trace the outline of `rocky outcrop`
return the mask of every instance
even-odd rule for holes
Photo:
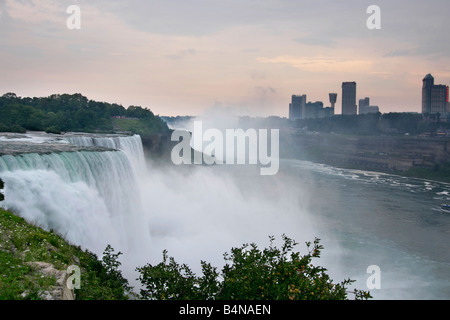
[[[171,134],[157,134],[149,136],[141,136],[144,151],[146,158],[153,159],[153,160],[170,161],[170,156],[172,148],[176,145],[177,142],[171,142]]]
[[[75,294],[73,289],[69,289],[67,285],[67,281],[70,275],[65,271],[61,270],[57,270],[52,264],[44,262],[28,262],[28,264],[35,268],[38,272],[42,273],[45,277],[54,277],[56,280],[56,286],[53,287],[52,290],[46,291],[43,293],[42,298],[46,300],[75,300]],[[26,293],[23,294],[26,295]]]

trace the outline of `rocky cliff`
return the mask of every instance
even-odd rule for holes
[[[413,168],[431,168],[437,165],[445,165],[450,163],[450,151],[448,147],[450,138],[444,137],[425,137],[400,135],[396,136],[357,136],[317,133],[302,133],[291,130],[284,130],[280,135],[280,152],[282,157],[294,158],[313,161],[341,167],[388,172],[405,172]]]

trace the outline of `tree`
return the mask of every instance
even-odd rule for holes
[[[11,99],[16,99],[17,97],[18,96],[14,93],[10,92],[7,93],[2,96],[2,98]]]
[[[311,263],[313,258],[319,258],[322,247],[319,243],[320,239],[315,239],[314,243],[307,242],[308,253],[303,256],[293,250],[297,243],[293,240],[283,235],[284,244],[280,249],[273,245],[274,237],[270,237],[270,246],[262,250],[258,249],[256,244],[245,244],[239,248],[232,248],[231,253],[225,253],[224,258],[227,262],[220,273],[208,263],[201,261],[203,276],[196,276],[186,264],[179,265],[173,257],[168,257],[166,249],[163,253],[163,261],[155,266],[149,264],[136,270],[140,273],[139,279],[142,285],[141,294],[142,299],[183,300],[305,300],[347,300],[347,286],[355,281],[349,279],[335,284],[330,278],[323,267],[315,266]],[[371,299],[370,293],[354,289],[355,299]]]
[[[120,105],[90,100],[86,97],[80,94],[53,94],[48,97],[36,98],[18,97],[13,93],[7,93],[0,97],[0,132],[9,131],[25,132],[25,130],[38,131],[59,128],[59,130],[48,130],[51,131],[82,131],[93,132],[91,131],[109,132],[115,130],[131,131],[141,135],[146,134],[168,133],[169,129],[166,123],[159,117],[154,115],[150,110],[137,106],[130,106],[129,110]],[[128,118],[135,118],[139,121],[121,123],[113,122],[113,117],[124,116]],[[123,130],[122,126],[131,127],[132,130]]]
[[[106,249],[104,251],[102,259],[102,263],[104,272],[101,278],[105,285],[109,287],[114,289],[114,292],[117,297],[121,297],[123,299],[128,299],[127,295],[131,293],[133,288],[129,285],[128,280],[124,278],[119,268],[122,265],[118,259],[122,252],[115,253],[111,245],[107,245]]]

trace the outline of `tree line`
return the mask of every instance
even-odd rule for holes
[[[295,120],[274,116],[263,118],[240,117],[240,126],[246,128],[256,127],[265,128],[294,128],[303,130],[330,133],[365,135],[396,134],[406,134],[415,135],[427,133],[434,134],[441,130],[446,130],[450,129],[450,122],[446,121],[448,119],[434,115],[429,115],[417,113],[393,112],[383,114],[378,112],[376,113],[357,115],[335,115],[331,117],[321,118],[299,119]]]
[[[159,116],[155,116],[151,110],[138,106],[130,106],[126,108],[118,104],[90,100],[86,97],[78,93],[74,94],[54,94],[47,97],[19,97],[14,93],[7,93],[0,97],[0,132],[16,132],[23,133],[27,130],[34,131],[45,131],[51,133],[58,133],[70,131],[113,133],[118,128],[114,120],[121,119],[133,119],[139,124],[134,131],[133,125],[126,128],[135,133],[145,132],[146,134],[167,132],[168,128],[166,124]]]
[[[432,134],[436,133],[439,129],[448,129],[450,126],[447,122],[436,120],[419,113],[398,113],[392,112],[383,114],[379,113],[356,115],[336,115],[332,117],[323,119],[314,119],[300,121],[296,124],[305,126],[312,131],[331,132],[349,134],[373,135],[380,134],[409,134],[414,135],[426,133]]]

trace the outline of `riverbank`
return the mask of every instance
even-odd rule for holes
[[[433,137],[398,135],[352,135],[321,133],[303,132],[299,130],[283,127],[280,131],[280,158],[303,160],[330,165],[340,168],[373,171],[444,182],[450,182],[450,137]],[[178,142],[171,141],[170,133],[141,137],[146,157],[160,163],[171,163],[171,150]]]
[[[311,161],[348,169],[353,169],[391,173],[409,177],[413,177],[444,182],[450,182],[450,137],[431,137],[396,135],[370,135],[364,136],[322,133],[308,133],[291,130],[280,130],[280,157]]]
[[[99,260],[95,254],[69,243],[61,236],[53,231],[46,231],[28,222],[9,211],[0,208],[0,300],[111,300],[118,299],[123,300],[125,296],[123,290],[114,283],[108,273],[106,266]],[[69,266],[78,266],[81,274],[80,281],[80,290],[70,290],[66,285],[69,275],[67,271]]]

